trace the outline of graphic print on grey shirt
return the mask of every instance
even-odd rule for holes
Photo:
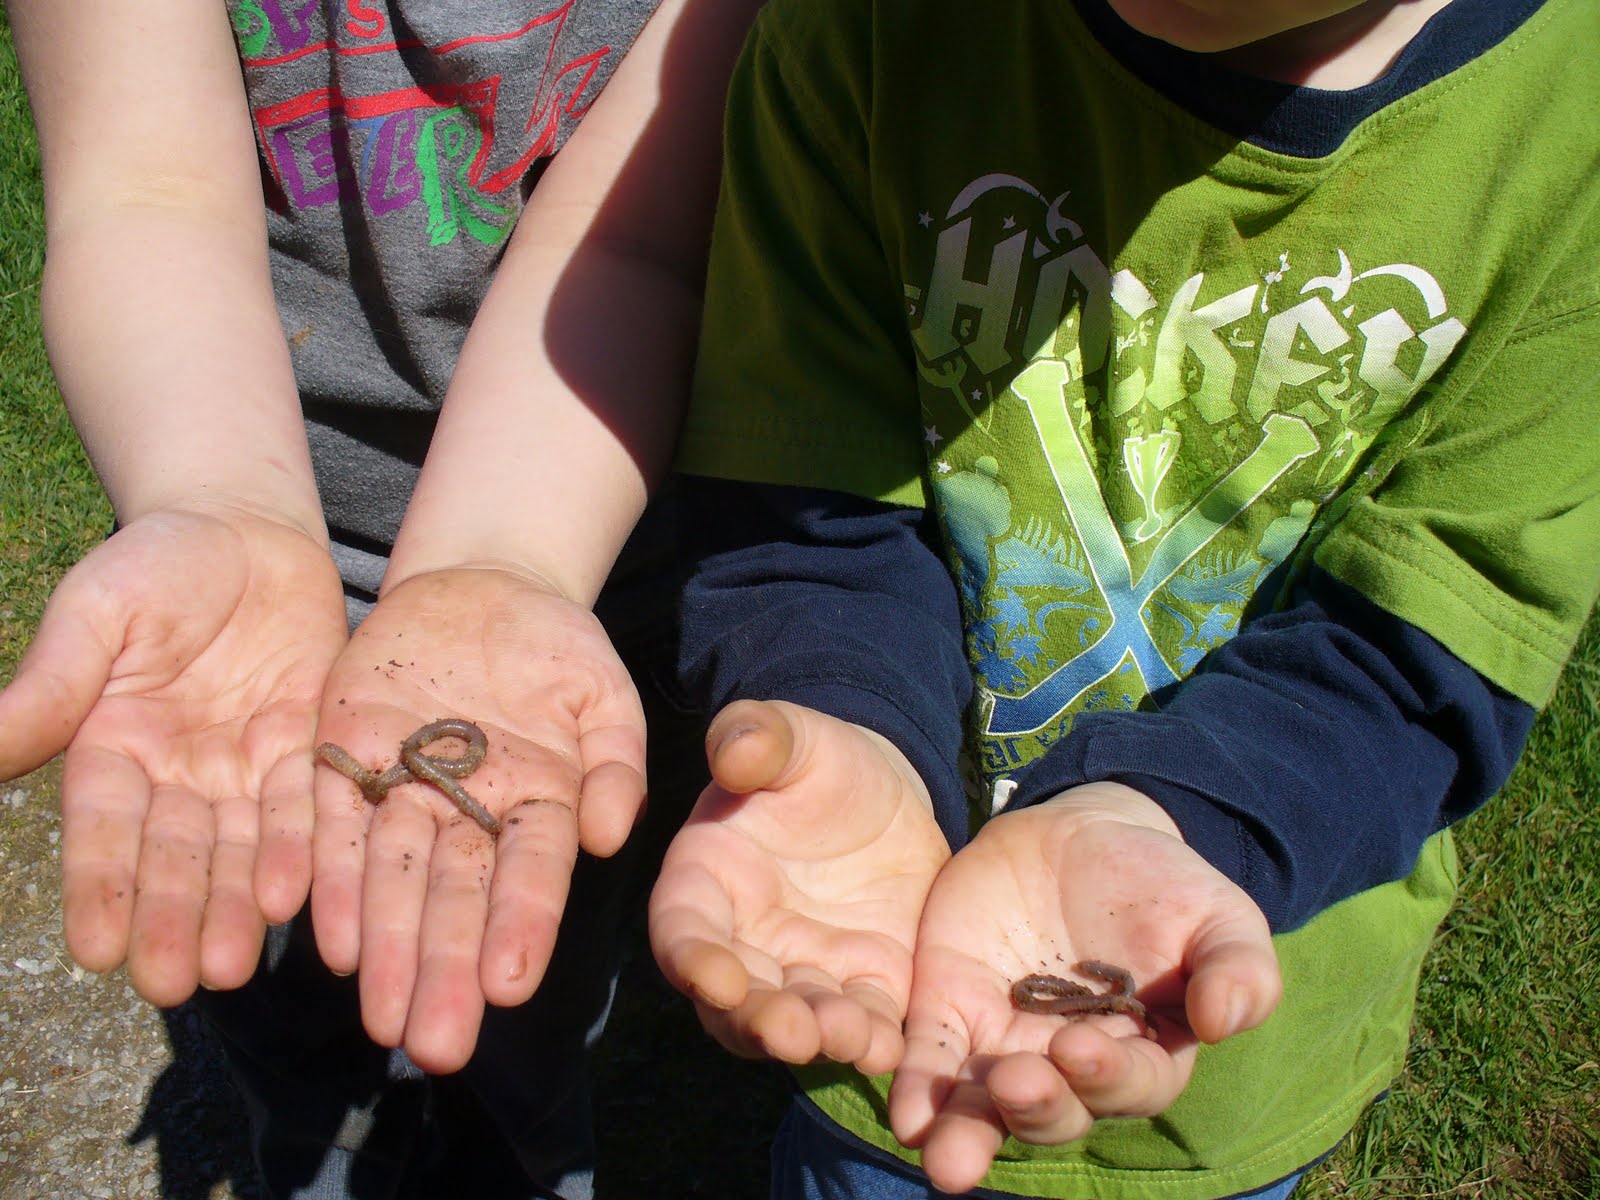
[[[303,405],[317,479],[341,571],[358,590],[375,592],[466,332],[520,211],[545,162],[569,135],[656,7],[654,0],[227,0],[257,138],[266,200],[274,290]]]

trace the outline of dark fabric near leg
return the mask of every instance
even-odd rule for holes
[[[944,1200],[949,1194],[934,1190],[920,1170],[862,1141],[833,1122],[801,1094],[795,1099],[772,1145],[770,1200]],[[1303,1175],[1303,1169],[1263,1189],[1218,1200],[1288,1200]],[[1012,1200],[1014,1194],[976,1188],[966,1195],[993,1200]]]

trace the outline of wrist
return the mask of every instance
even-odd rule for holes
[[[112,497],[115,516],[119,527],[127,527],[138,521],[169,515],[198,517],[233,525],[262,522],[300,534],[325,549],[329,540],[321,509],[315,504],[299,503],[279,497],[264,497],[236,488],[214,488],[201,484],[167,494],[156,491],[141,494],[132,502]]]
[[[433,558],[412,556],[403,559],[398,555],[392,555],[378,594],[380,601],[402,587],[448,587],[452,578],[469,578],[478,583],[487,583],[498,580],[510,586],[525,587],[586,609],[591,608],[593,599],[570,589],[559,579],[524,560],[496,555],[465,556],[458,555]]]
[[[1186,841],[1179,827],[1166,810],[1145,794],[1125,784],[1104,780],[1074,786],[1049,799],[1019,811],[1024,812],[1046,809],[1081,822],[1108,820],[1149,829],[1172,837],[1181,842]]]
[[[567,592],[555,581],[523,563],[509,559],[484,557],[397,571],[392,560],[379,591],[380,602],[402,590],[447,596],[460,591],[462,584],[469,584],[480,594],[487,588],[501,587],[520,590],[525,596],[529,590],[587,610],[590,606]]]
[[[189,480],[184,486],[167,489],[160,486],[120,490],[120,494],[110,496],[117,522],[125,526],[141,518],[163,513],[190,513],[231,522],[240,518],[263,521],[298,531],[319,545],[326,546],[329,540],[325,521],[314,490],[307,496],[266,488],[255,488],[232,481],[225,485]]]
[[[458,570],[501,571],[586,608],[592,608],[643,505],[643,495],[628,511],[603,520],[592,510],[583,518],[566,511],[550,513],[547,504],[505,501],[487,504],[481,497],[495,489],[484,487],[475,500],[464,492],[447,496],[434,487],[425,498],[420,482],[390,553],[384,590],[410,578]],[[499,513],[523,519],[496,520]],[[540,511],[556,520],[538,521]]]

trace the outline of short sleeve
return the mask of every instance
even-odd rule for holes
[[[1546,703],[1600,590],[1600,301],[1513,334],[1462,398],[1448,408],[1400,459],[1380,484],[1346,511],[1314,552],[1319,565],[1387,610],[1426,631],[1495,684],[1537,707]]]
[[[724,171],[708,269],[707,292],[695,384],[679,450],[679,468],[690,473],[757,482],[825,488],[904,505],[924,505],[914,360],[905,328],[903,302],[886,263],[871,209],[869,33],[860,5],[770,3],[757,24],[730,86],[725,132]]]

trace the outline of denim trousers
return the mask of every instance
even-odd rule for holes
[[[703,719],[679,700],[674,681],[675,619],[669,542],[657,537],[653,554],[638,554],[595,608],[638,687],[647,717],[651,803],[624,848],[609,860],[580,854],[552,960],[535,996],[519,1008],[488,1008],[473,1058],[459,1074],[433,1077],[421,1072],[402,1052],[376,1046],[362,1029],[356,979],[332,976],[318,957],[307,912],[269,932],[267,947],[253,980],[237,991],[199,993],[195,1006],[222,1043],[230,1074],[249,1111],[251,1147],[270,1200],[409,1200],[461,1196],[481,1200],[586,1200],[593,1195],[594,1141],[590,1114],[588,1054],[606,1024],[620,964],[623,931],[640,912],[664,850],[704,782]]]
[[[934,1190],[921,1172],[899,1159],[861,1141],[831,1121],[803,1096],[796,1098],[776,1136],[772,1151],[771,1200],[939,1200],[949,1194]],[[1287,1200],[1304,1173],[1299,1172],[1266,1188],[1225,1200]],[[1019,1200],[1014,1194],[980,1189],[964,1194],[994,1200]]]

